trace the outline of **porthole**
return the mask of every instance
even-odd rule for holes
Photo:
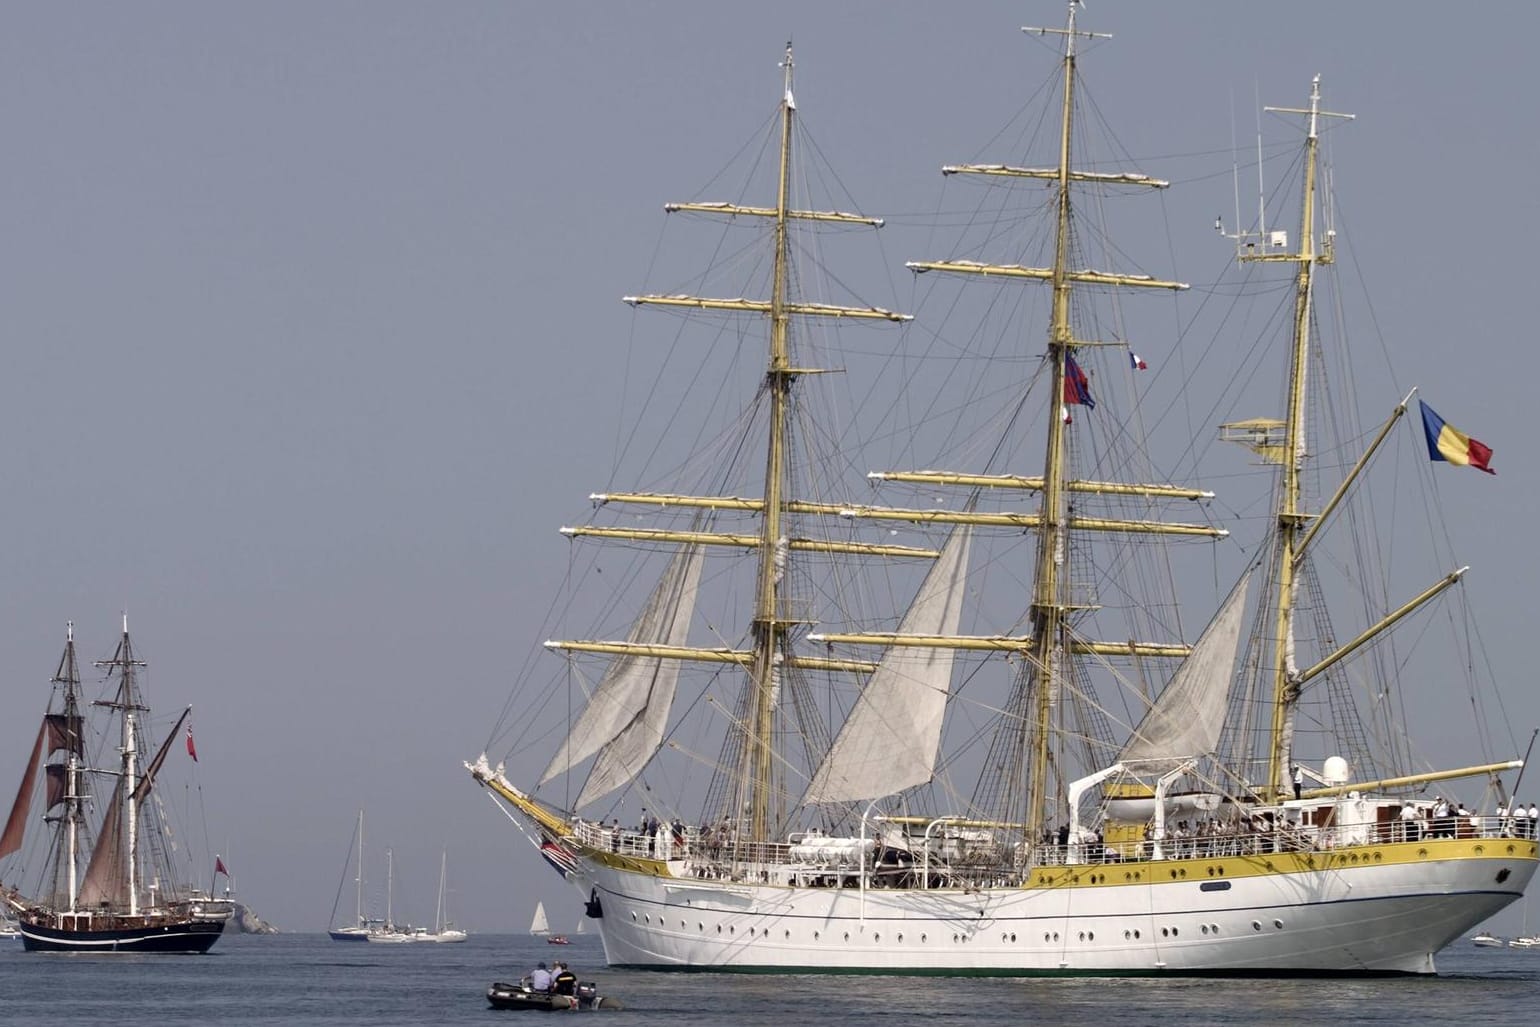
[[[820,936],[820,931],[814,930],[813,937],[815,941],[819,940]]]
[[[1131,940],[1132,936],[1132,932],[1128,930],[1125,930],[1124,933],[1125,940]]]
[[[874,933],[873,938],[874,943],[880,942],[880,934]]]
[[[784,933],[784,937],[789,940],[791,936],[791,932],[788,928]]]
[[[703,922],[698,922],[697,926],[700,931],[704,932],[704,926]]]
[[[1173,927],[1171,930],[1172,937],[1176,937],[1179,933],[1179,928]]]
[[[1044,938],[1045,943],[1051,941],[1051,935],[1045,931]]]
[[[1094,931],[1092,932],[1087,932],[1087,940],[1094,941]]]
[[[1217,935],[1220,930],[1219,925],[1215,924],[1211,924],[1210,929],[1211,933]]]
[[[1281,920],[1275,919],[1273,922],[1273,926],[1277,929],[1282,929],[1284,925]]]
[[[1261,931],[1262,927],[1260,921],[1252,920],[1252,925],[1255,931]]]
[[[638,919],[636,912],[632,911],[630,915],[633,922],[636,922]]]
[[[1141,936],[1140,930],[1136,929],[1132,932],[1135,939],[1139,939]]]
[[[843,936],[843,940],[848,943],[850,939],[850,935],[847,931]]]
[[[735,925],[729,925],[729,934],[731,935],[735,934]]]
[[[1201,925],[1201,933],[1207,935],[1209,930],[1208,925]]]
[[[1170,932],[1168,928],[1162,928],[1161,931],[1162,937],[1169,937]]]
[[[924,944],[927,940],[927,935],[923,933],[921,934],[920,941]]]
[[[722,933],[722,928],[721,924],[716,924],[716,931],[718,934]]]
[[[680,930],[687,930],[687,925],[686,921],[682,920],[680,922]]]
[[[897,935],[896,939],[900,944],[903,940],[903,935],[901,932]]]
[[[1011,943],[1015,943],[1017,939],[1016,934],[1012,932],[1009,939]]]

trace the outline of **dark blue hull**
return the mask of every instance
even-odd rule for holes
[[[188,921],[88,930],[61,930],[56,928],[25,923],[21,925],[23,948],[28,951],[90,953],[206,953],[222,935],[224,922],[215,920],[192,920]]]

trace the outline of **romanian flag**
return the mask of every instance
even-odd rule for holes
[[[1470,466],[1490,474],[1497,473],[1488,466],[1493,451],[1489,447],[1450,426],[1424,402],[1419,400],[1430,459],[1434,461],[1444,461],[1463,466]]]

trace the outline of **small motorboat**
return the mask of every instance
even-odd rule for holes
[[[487,997],[491,1008],[509,1010],[559,1011],[582,1010],[620,1010],[624,1006],[615,998],[599,996],[595,982],[578,982],[573,995],[534,991],[526,979],[516,984],[495,982],[487,989]]]
[[[567,945],[571,943],[565,935],[550,935],[546,940],[548,944],[559,945]]]
[[[1501,939],[1487,932],[1482,932],[1472,937],[1472,944],[1477,947],[1500,947],[1504,944]]]

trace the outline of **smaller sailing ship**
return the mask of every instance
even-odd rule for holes
[[[382,926],[382,921],[366,915],[363,898],[364,877],[363,870],[364,830],[364,811],[359,810],[355,837],[343,869],[343,876],[332,911],[332,923],[335,923],[336,909],[341,900],[342,889],[346,882],[348,866],[354,866],[355,900],[355,921],[351,926],[330,928],[328,934],[333,941],[358,942],[367,941],[369,934]]]
[[[14,888],[4,891],[4,905],[15,918],[25,950],[204,953],[219,939],[233,906],[179,881],[170,860],[175,851],[158,805],[150,799],[160,771],[192,708],[183,712],[157,748],[151,744],[149,712],[138,687],[137,672],[146,664],[135,658],[125,616],[121,639],[112,659],[97,662],[116,683],[108,698],[92,702],[110,722],[102,745],[88,747],[90,724],[83,708],[72,624],[53,682],[53,695],[31,752],[16,800],[0,835],[0,862],[22,851],[35,797],[43,800],[42,822],[53,835],[47,843],[31,846],[43,853],[35,890],[28,896]],[[116,753],[116,766],[98,768],[87,761],[91,752]],[[111,781],[110,795],[104,803],[95,786]],[[189,728],[188,752],[194,755]]]
[[[468,938],[467,932],[454,926],[453,921],[445,919],[445,898],[447,874],[447,851],[441,855],[441,870],[434,928],[431,932],[422,927],[412,933],[411,940],[441,943],[465,942]]]
[[[530,925],[529,932],[531,936],[547,937],[548,942],[551,938],[549,922],[542,901],[538,901]]]
[[[408,925],[396,925],[393,915],[393,849],[387,849],[387,910],[384,922],[368,932],[365,936],[365,940],[371,943],[394,944],[414,941],[414,930]]]

